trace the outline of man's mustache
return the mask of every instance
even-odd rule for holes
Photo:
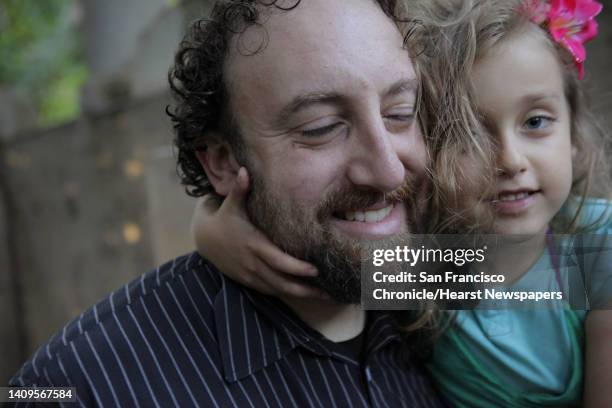
[[[375,189],[369,188],[363,188],[355,186],[347,186],[339,189],[329,194],[321,205],[317,214],[319,221],[323,221],[330,215],[365,209],[379,203],[384,202],[389,205],[400,203],[411,203],[417,198],[419,185],[416,175],[410,174],[406,176],[403,184],[395,190],[389,193],[383,193]]]

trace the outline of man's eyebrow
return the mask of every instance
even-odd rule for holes
[[[342,98],[339,94],[332,92],[313,92],[299,95],[294,98],[286,105],[282,108],[277,117],[277,123],[284,123],[290,116],[310,106],[318,104],[339,104]]]
[[[390,86],[389,86],[387,90],[384,94],[384,96],[396,96],[405,92],[417,92],[419,81],[415,78],[408,78],[406,79],[401,79],[397,81]]]
[[[276,122],[280,124],[286,122],[290,116],[310,106],[318,104],[340,104],[344,98],[339,94],[335,92],[317,91],[300,95],[292,99],[288,104],[283,107],[277,116]],[[416,92],[418,85],[418,80],[414,78],[408,78],[406,79],[401,79],[390,85],[384,93],[384,96],[395,96],[405,92]]]

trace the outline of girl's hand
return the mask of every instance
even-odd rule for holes
[[[212,262],[222,273],[245,286],[252,288],[262,293],[279,297],[290,297],[327,299],[328,295],[316,287],[307,285],[299,281],[296,277],[310,277],[318,275],[316,269],[310,264],[288,255],[276,246],[250,222],[246,214],[245,201],[249,186],[249,178],[245,168],[240,168],[232,190],[222,203],[208,195],[198,202],[192,221],[192,230],[198,252]]]

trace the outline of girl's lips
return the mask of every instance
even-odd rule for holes
[[[532,206],[540,192],[539,190],[534,190],[532,191],[503,192],[499,194],[497,199],[491,200],[491,203],[494,207],[497,213],[504,215],[515,215],[527,210],[528,208]]]

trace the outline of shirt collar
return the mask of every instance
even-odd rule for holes
[[[285,304],[277,298],[266,296],[246,288],[221,275],[222,286],[214,301],[214,314],[225,379],[229,382],[236,382],[278,361],[298,347],[302,347],[317,355],[341,360],[350,364],[359,364],[337,344],[325,338],[305,323]],[[378,312],[371,312],[368,317],[366,349],[368,355],[373,354],[393,342],[401,341],[394,319],[386,313]]]

